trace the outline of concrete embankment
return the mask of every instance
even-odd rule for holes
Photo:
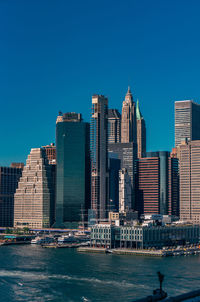
[[[112,249],[110,250],[105,248],[101,248],[85,247],[81,247],[77,249],[79,252],[83,252],[100,253],[109,253],[121,255],[136,255],[159,256],[163,257],[162,251],[159,250],[155,251],[143,250],[139,250],[121,249]]]
[[[79,247],[77,250],[80,252],[102,253],[109,253],[121,255],[140,255],[144,256],[163,257],[172,256],[191,255],[195,254],[200,253],[200,252],[199,248],[188,249],[170,250],[157,250],[137,249],[111,249],[92,247]]]

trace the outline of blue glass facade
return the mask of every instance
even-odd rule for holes
[[[90,162],[89,139],[89,123],[79,122],[58,122],[56,128],[57,165],[56,195],[56,227],[76,227],[83,218],[87,220],[87,210],[90,205]]]

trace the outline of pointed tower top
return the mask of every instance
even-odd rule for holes
[[[136,112],[136,116],[137,120],[141,120],[143,117],[140,111],[139,106],[139,101],[137,98]]]
[[[133,102],[133,98],[130,88],[130,86],[128,86],[128,90],[125,97],[125,101],[129,103],[130,101],[132,103]]]
[[[128,89],[127,94],[131,94],[130,86],[128,86]]]

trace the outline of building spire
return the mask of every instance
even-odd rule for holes
[[[137,98],[136,111],[136,116],[137,120],[141,120],[143,117],[140,111],[139,106],[139,101]]]

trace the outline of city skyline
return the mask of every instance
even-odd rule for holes
[[[139,99],[142,113],[145,118],[147,130],[147,151],[170,150],[174,145],[174,102],[186,99],[193,99],[196,103],[200,98],[198,72],[200,63],[199,56],[200,44],[197,38],[199,25],[198,13],[200,8],[200,2],[194,1],[192,6],[188,1],[170,1],[166,3],[156,0],[152,2],[146,1],[127,1],[120,3],[103,1],[99,4],[88,1],[84,4],[80,1],[74,3],[47,1],[39,3],[21,0],[19,4],[12,1],[0,3],[0,9],[1,25],[0,34],[2,42],[2,47],[0,51],[1,69],[0,79],[1,84],[0,97],[2,105],[0,123],[2,130],[6,124],[6,131],[2,131],[0,157],[1,165],[8,165],[13,161],[24,162],[31,148],[49,144],[55,140],[55,121],[59,110],[66,112],[81,112],[85,121],[90,121],[91,96],[96,93],[107,95],[109,102],[109,108],[117,108],[121,113],[121,105],[128,87],[130,85],[135,101]],[[187,16],[194,16],[189,21]]]

